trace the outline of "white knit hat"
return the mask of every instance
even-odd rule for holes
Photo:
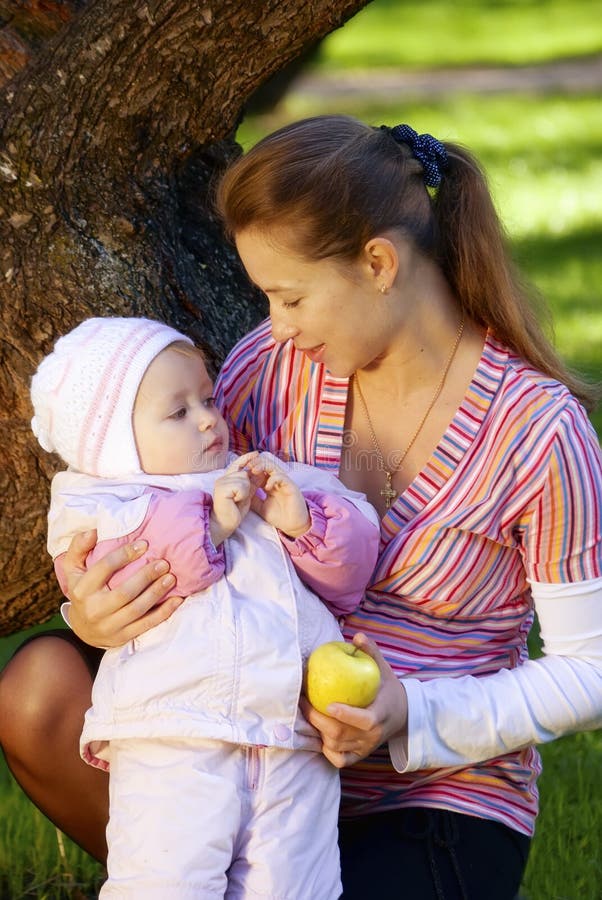
[[[194,343],[187,337],[163,323],[142,318],[90,318],[57,341],[53,350],[41,363],[31,382],[31,396],[35,414],[31,422],[32,429],[42,447],[49,452],[57,452],[69,466],[89,475],[117,478],[142,472],[135,442],[132,421],[133,408],[138,388],[149,365],[162,350],[177,340]]]

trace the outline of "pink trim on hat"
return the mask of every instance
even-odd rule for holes
[[[71,356],[64,367],[63,373],[61,379],[55,387],[50,393],[53,396],[58,397],[60,391],[71,372],[74,362],[74,357]],[[54,416],[52,404],[48,404],[48,433],[53,434],[53,422]],[[102,326],[99,323],[92,331],[84,343],[84,346],[94,338]]]
[[[83,471],[97,472],[100,457],[118,398],[127,372],[132,361],[145,345],[165,328],[160,322],[155,327],[148,325],[143,336],[132,347],[132,335],[125,336],[106,364],[103,376],[93,397],[81,430],[77,459],[79,468]],[[90,433],[93,433],[94,423],[99,414],[103,425],[98,432],[93,443],[89,443]],[[112,381],[114,385],[108,397],[104,400],[104,395]],[[132,411],[135,398],[132,397]]]

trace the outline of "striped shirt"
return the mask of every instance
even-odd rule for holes
[[[584,411],[565,386],[536,371],[488,334],[479,364],[464,399],[427,464],[382,519],[380,557],[360,610],[347,617],[343,631],[349,639],[359,629],[375,640],[397,675],[424,681],[443,676],[484,675],[519,666],[528,656],[526,641],[534,616],[529,582],[567,583],[587,581],[602,576],[602,493],[599,444]],[[216,400],[230,423],[232,447],[238,453],[254,448],[338,472],[343,442],[348,379],[336,378],[295,349],[292,343],[275,344],[268,320],[239,342],[227,358],[216,386]],[[367,759],[342,772],[342,815],[355,815],[406,806],[441,807],[501,822],[526,834],[532,834],[538,803],[536,780],[540,770],[539,755],[533,746],[476,765],[400,773],[393,768],[386,745]]]

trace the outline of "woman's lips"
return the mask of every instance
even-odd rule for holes
[[[323,343],[311,348],[302,348],[302,352],[310,359],[314,362],[321,362],[325,349],[325,344]]]

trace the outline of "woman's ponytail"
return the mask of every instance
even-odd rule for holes
[[[545,335],[541,323],[542,317],[550,319],[545,305],[535,290],[522,281],[512,261],[505,232],[498,216],[484,175],[478,163],[467,150],[449,142],[445,146],[448,158],[447,170],[433,199],[433,211],[437,222],[436,255],[444,273],[465,313],[478,323],[491,329],[494,335],[537,369],[564,383],[589,411],[594,407],[598,393],[596,387],[570,372]]]

